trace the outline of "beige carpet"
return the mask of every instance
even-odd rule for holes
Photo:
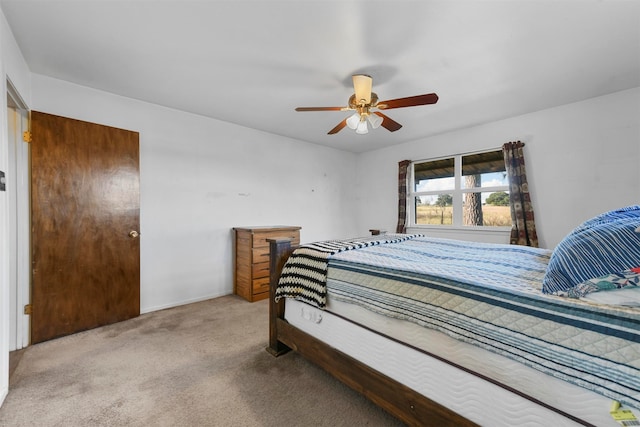
[[[295,353],[276,358],[264,351],[268,338],[267,301],[249,303],[233,295],[144,315],[131,320],[32,346],[20,352],[18,362],[11,376],[9,394],[0,412],[0,426],[352,426],[394,426],[402,424]]]

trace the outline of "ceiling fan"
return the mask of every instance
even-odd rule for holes
[[[414,96],[383,101],[378,101],[378,97],[376,93],[372,92],[372,77],[364,74],[357,74],[352,76],[354,88],[354,93],[349,99],[347,107],[299,107],[294,110],[299,111],[356,111],[353,115],[345,119],[327,133],[330,135],[336,134],[346,126],[354,130],[359,134],[364,134],[368,133],[368,127],[367,122],[374,130],[381,125],[391,132],[398,130],[403,126],[379,111],[372,111],[372,109],[387,110],[389,109],[434,104],[438,101],[438,96],[434,93]]]

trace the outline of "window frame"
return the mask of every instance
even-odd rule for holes
[[[511,230],[511,225],[505,226],[463,225],[463,206],[464,194],[468,193],[485,192],[497,192],[501,191],[510,192],[509,184],[502,186],[485,187],[463,188],[462,161],[464,157],[480,154],[501,151],[503,150],[499,147],[497,148],[471,152],[448,155],[434,158],[412,161],[409,167],[407,191],[407,208],[409,222],[408,227],[411,228],[441,230],[454,230],[496,232],[503,232]],[[454,185],[453,189],[443,190],[419,191],[415,191],[415,165],[425,163],[454,158]],[[453,209],[451,225],[439,224],[416,224],[416,198],[422,196],[439,195],[441,194],[450,194],[452,197],[452,205]]]

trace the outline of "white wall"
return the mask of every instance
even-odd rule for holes
[[[34,74],[32,80],[34,110],[136,131],[140,132],[141,262],[141,308],[144,312],[231,293],[233,289],[233,264],[232,227],[259,225],[301,225],[301,241],[351,236],[355,231],[356,218],[352,214],[356,208],[350,184],[355,178],[355,154],[289,139],[223,122],[122,97]]]
[[[525,161],[539,239],[542,247],[553,248],[567,233],[584,220],[604,211],[640,202],[640,87],[601,97],[436,136],[362,154],[358,159],[358,177],[357,186],[359,223],[371,228],[394,230],[397,219],[397,184],[398,162],[405,159],[418,160],[501,147],[504,142],[519,140],[525,142]]]
[[[8,233],[9,209],[7,192],[0,192],[0,405],[3,402],[8,392],[8,377],[10,326],[11,322],[9,269],[10,253]],[[4,14],[0,10],[0,91],[6,95],[6,82],[9,78],[27,105],[30,98],[29,71],[5,18]],[[9,148],[7,126],[7,105],[6,96],[0,104],[0,170],[7,172],[8,166]]]

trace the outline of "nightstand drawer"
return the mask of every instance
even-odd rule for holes
[[[265,247],[256,248],[252,249],[252,259],[254,264],[257,263],[269,262],[269,246],[265,246]]]
[[[259,278],[265,277],[269,277],[269,262],[262,262],[260,263],[254,263],[252,266],[252,275],[254,279]]]
[[[254,279],[253,282],[252,286],[253,292],[254,294],[258,293],[267,292],[269,291],[269,286],[270,282],[269,277],[263,277],[265,278]]]
[[[259,248],[266,247],[268,250],[269,244],[268,239],[283,238],[289,238],[295,241],[297,239],[299,243],[299,234],[298,229],[294,231],[262,231],[254,234],[253,248]]]

